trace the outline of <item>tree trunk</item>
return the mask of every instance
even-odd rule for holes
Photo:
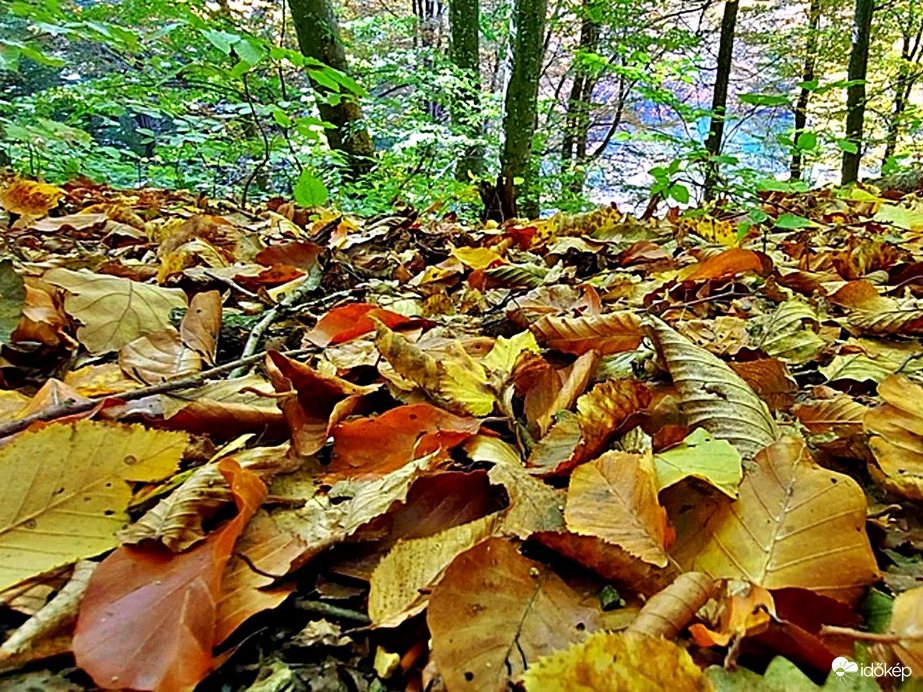
[[[482,128],[480,88],[479,9],[479,0],[449,0],[449,17],[450,31],[449,54],[450,60],[457,69],[462,82],[450,100],[452,121],[455,127],[471,139],[477,139],[481,136]],[[466,147],[464,154],[458,160],[455,171],[456,179],[467,183],[474,176],[480,176],[483,171],[483,146],[476,144]]]
[[[920,73],[919,68],[914,70],[914,63],[917,58],[923,38],[923,17],[914,27],[915,19],[912,3],[907,23],[902,32],[902,41],[901,62],[896,83],[891,116],[888,123],[885,152],[882,161],[883,165],[895,153],[900,134],[901,121],[911,92]]]
[[[724,6],[719,43],[719,48],[715,83],[713,92],[712,111],[709,134],[704,145],[708,156],[703,192],[705,200],[713,199],[715,188],[719,180],[718,164],[714,159],[720,154],[723,137],[729,80],[733,59],[733,50],[737,17],[739,5],[738,0],[727,0]]]
[[[561,156],[561,174],[569,179],[568,186],[576,194],[581,194],[584,183],[584,175],[580,169],[587,157],[587,145],[590,126],[590,113],[593,91],[597,81],[585,64],[581,61],[579,53],[594,53],[599,47],[600,25],[588,18],[582,20],[578,55],[575,68],[572,87],[568,98]]]
[[[546,0],[515,0],[513,11],[514,35],[512,39],[512,62],[510,79],[506,90],[503,126],[504,140],[501,152],[501,168],[496,188],[497,196],[500,201],[500,216],[508,218],[520,215],[520,197],[522,214],[531,217],[538,216],[539,205],[532,184],[533,173],[531,162],[533,139],[537,124],[537,99],[540,73],[544,50],[544,32],[547,7]],[[519,177],[523,181],[517,186]]]
[[[808,31],[805,49],[806,50],[802,73],[802,83],[813,82],[816,78],[816,66],[818,46],[818,34],[821,11],[821,0],[811,0],[808,15]],[[806,130],[808,106],[812,90],[803,85],[795,108],[794,119],[793,143],[794,147],[790,167],[790,175],[792,180],[801,180],[803,167],[803,156],[801,150],[797,148],[798,137]]]
[[[874,9],[874,0],[856,0],[852,44],[848,69],[848,79],[851,83],[847,92],[846,138],[854,147],[856,152],[844,151],[841,170],[841,184],[845,185],[857,181],[862,153],[864,119],[866,95],[865,83],[867,70],[872,18]]]
[[[343,153],[346,159],[348,176],[356,178],[372,169],[373,144],[367,129],[363,126],[361,108],[353,98],[331,94],[329,89],[312,80],[319,112],[322,119],[335,127],[325,132],[332,149]],[[343,73],[349,70],[337,22],[330,0],[288,0],[301,53]]]

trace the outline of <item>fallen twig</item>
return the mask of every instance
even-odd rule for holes
[[[53,420],[63,417],[87,412],[108,401],[128,402],[159,394],[197,386],[209,378],[258,361],[265,356],[265,350],[222,365],[185,377],[138,389],[90,398],[83,401],[73,401],[48,407],[34,414],[0,425],[0,439],[24,430],[34,423]],[[312,347],[282,352],[288,357],[304,355],[314,350]]]

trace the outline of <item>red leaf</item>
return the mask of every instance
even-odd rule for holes
[[[351,340],[368,333],[375,332],[376,328],[371,318],[377,319],[391,329],[413,326],[430,326],[432,323],[424,319],[407,317],[371,304],[355,303],[334,308],[327,313],[305,337],[310,342],[322,347]]]
[[[365,418],[340,423],[333,431],[334,443],[333,460],[328,468],[332,478],[349,478],[383,475],[441,448],[447,450],[460,444],[479,431],[480,423],[477,419],[457,416],[429,404],[415,404],[395,408],[375,418]]]
[[[185,553],[173,554],[158,544],[120,547],[102,562],[94,574],[80,608],[72,648],[78,664],[103,689],[128,689],[170,692],[191,689],[213,668],[212,649],[215,638],[216,602],[220,595],[222,575],[238,537],[266,495],[266,487],[257,475],[229,459],[219,462],[219,469],[231,485],[238,508],[237,516],[195,548]]]

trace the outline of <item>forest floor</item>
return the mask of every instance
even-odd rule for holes
[[[923,195],[859,188],[765,194],[755,213],[709,208],[639,220],[610,208],[534,221],[467,225],[435,206],[371,219],[274,200],[254,211],[172,190],[119,191],[78,179],[62,187],[8,179],[2,187],[0,299],[0,690],[218,690],[496,690],[509,684],[531,690],[784,690],[893,688],[911,674],[923,677],[923,535],[918,504],[923,497]]]

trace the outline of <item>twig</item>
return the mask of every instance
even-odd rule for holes
[[[209,378],[257,361],[264,357],[267,352],[263,351],[183,378],[167,381],[159,384],[115,394],[104,395],[81,401],[73,401],[49,407],[26,417],[0,425],[0,438],[15,434],[24,430],[34,423],[53,420],[61,417],[75,415],[93,410],[97,406],[113,400],[124,402],[135,401],[146,397],[197,386]],[[303,348],[282,353],[288,357],[304,355],[311,352],[314,348]]]
[[[252,329],[244,346],[241,358],[245,359],[255,353],[260,340],[266,331],[279,317],[281,313],[291,307],[301,299],[304,295],[317,287],[310,274],[309,274],[303,283],[292,291],[274,306],[265,311],[262,317]],[[249,363],[243,363],[229,374],[231,378],[243,376],[247,371]]]
[[[264,300],[257,294],[245,288],[229,277],[225,277],[206,269],[203,273],[210,278],[224,284],[230,288],[239,292],[245,296],[253,300],[262,301]]]
[[[364,613],[335,606],[318,601],[303,600],[299,599],[294,602],[295,606],[300,610],[329,617],[350,621],[363,625],[367,625],[371,623],[370,618]]]
[[[848,638],[853,640],[887,644],[895,644],[901,642],[918,642],[923,640],[923,635],[917,634],[907,634],[903,635],[882,633],[867,632],[846,627],[827,625],[823,625],[820,631],[820,636],[839,636]]]

